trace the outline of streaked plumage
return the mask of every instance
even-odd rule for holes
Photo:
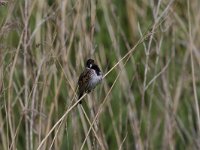
[[[96,86],[96,85],[100,83],[102,79],[102,74],[99,68],[95,63],[94,65],[94,60],[90,59],[86,62],[86,68],[81,74],[78,81],[78,94],[80,99],[82,97],[84,93],[88,93],[92,91]],[[80,101],[79,103],[81,103]]]

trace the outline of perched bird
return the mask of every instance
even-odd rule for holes
[[[83,95],[85,93],[90,93],[96,86],[98,84],[102,81],[102,73],[98,66],[98,65],[95,64],[93,59],[88,59],[86,63],[86,67],[84,71],[81,74],[78,81],[78,97],[79,95],[78,99],[80,99]],[[81,104],[81,101],[78,103]]]

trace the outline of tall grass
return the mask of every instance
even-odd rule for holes
[[[135,149],[139,150],[146,149],[200,149],[200,114],[199,110],[200,86],[200,15],[200,0],[168,0],[143,0],[139,1],[131,0],[68,0],[56,1],[50,0],[46,1],[42,0],[8,1],[0,1],[0,102],[1,106],[0,117],[0,149],[25,149],[29,150],[52,149],[58,150],[75,149]],[[82,97],[84,105],[77,105],[77,80],[84,67],[85,61],[89,58],[93,58],[100,67],[104,74],[103,82],[91,93]]]

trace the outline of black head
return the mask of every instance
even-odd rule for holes
[[[89,68],[91,68],[93,66],[94,62],[94,60],[92,59],[88,59],[86,63],[86,67]]]
[[[98,66],[99,65],[93,64],[91,68],[92,70],[93,68],[98,76],[101,74],[101,71]]]

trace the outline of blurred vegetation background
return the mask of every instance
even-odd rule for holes
[[[200,85],[200,0],[194,0],[61,0],[24,0],[4,0],[0,0],[0,102],[1,106],[0,117],[0,149],[16,149],[21,150],[52,149],[57,150],[76,149],[126,149],[135,150],[150,149],[154,150],[159,149],[200,149],[200,116],[199,109]],[[106,76],[103,81],[92,93],[85,96],[83,105],[76,105],[77,100],[76,89],[78,77],[83,70],[85,62],[89,58],[93,58]]]

